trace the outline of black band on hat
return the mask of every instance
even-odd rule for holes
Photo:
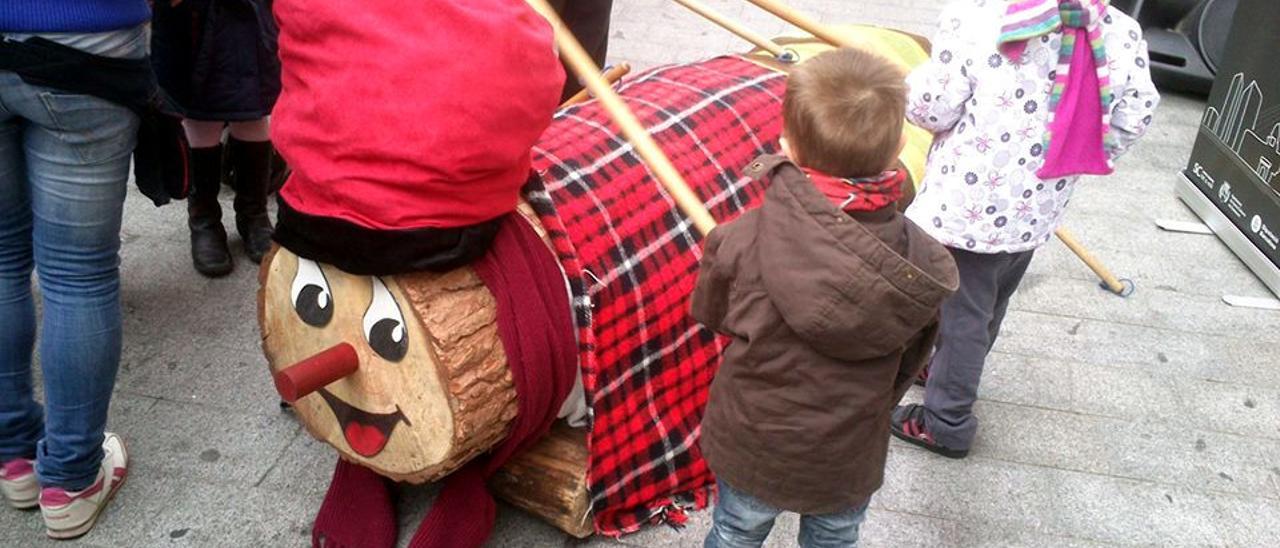
[[[273,240],[300,257],[331,265],[351,274],[362,275],[392,275],[418,271],[444,272],[469,264],[487,252],[499,227],[501,217],[478,224],[451,228],[427,228],[396,230],[373,229],[335,218],[311,215],[294,209],[282,198],[278,198],[278,219]]]

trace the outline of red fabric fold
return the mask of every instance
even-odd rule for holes
[[[339,459],[331,482],[312,529],[312,546],[328,548],[393,548],[398,540],[394,507],[387,480],[367,468]]]

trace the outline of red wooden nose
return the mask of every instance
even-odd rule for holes
[[[284,401],[291,404],[329,384],[356,372],[359,367],[359,358],[353,346],[347,343],[340,343],[316,354],[274,374],[274,382],[278,392]]]

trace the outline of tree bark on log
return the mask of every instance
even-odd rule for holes
[[[490,481],[491,488],[499,498],[552,524],[575,538],[586,538],[595,532],[590,513],[590,498],[587,479],[589,461],[586,444],[587,429],[573,429],[562,421],[558,421],[549,434],[528,450],[517,455],[496,473]]]

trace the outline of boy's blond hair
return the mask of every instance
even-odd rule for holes
[[[844,48],[821,54],[795,67],[791,72],[784,102],[784,132],[795,161],[803,166],[841,177],[863,177],[876,175],[893,165],[901,144],[905,114],[907,89],[904,71],[888,60],[871,52],[853,48]]]

